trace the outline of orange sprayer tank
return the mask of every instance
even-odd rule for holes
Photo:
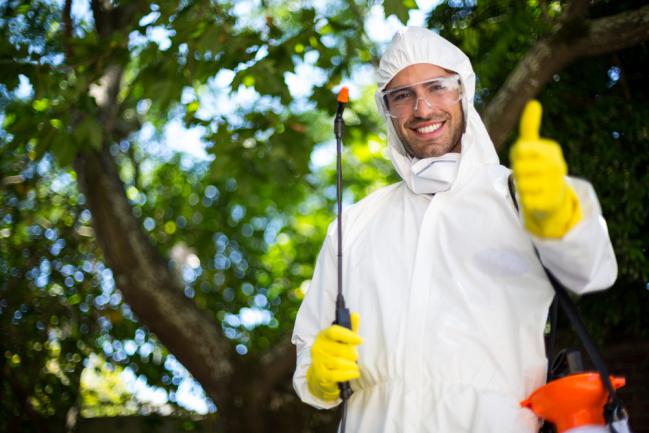
[[[586,426],[602,426],[606,425],[603,413],[608,396],[598,373],[577,373],[550,382],[535,391],[525,400],[520,403],[523,407],[531,409],[537,416],[554,424],[559,433]],[[610,380],[615,390],[625,385],[625,378],[611,376]]]

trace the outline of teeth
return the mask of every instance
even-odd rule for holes
[[[435,124],[427,126],[421,128],[417,128],[417,132],[423,134],[431,133],[435,131],[441,127],[442,123],[438,123],[436,124]]]

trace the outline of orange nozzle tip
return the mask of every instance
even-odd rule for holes
[[[338,94],[337,101],[340,103],[344,103],[344,104],[348,103],[349,95],[349,89],[346,87],[342,87]]]

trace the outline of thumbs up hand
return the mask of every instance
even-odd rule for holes
[[[567,167],[559,144],[551,140],[541,138],[539,133],[541,121],[542,107],[538,101],[532,100],[527,103],[520,121],[520,135],[511,150],[510,157],[514,178],[519,196],[525,227],[531,233],[542,238],[561,238],[582,219],[581,207],[574,191],[566,182]]]

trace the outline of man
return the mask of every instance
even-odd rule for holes
[[[378,72],[377,105],[387,120],[389,152],[394,166],[404,181],[376,191],[344,212],[344,295],[353,315],[353,331],[332,325],[336,292],[336,226],[332,223],[317,263],[313,279],[297,316],[293,338],[299,352],[293,385],[302,400],[318,408],[332,408],[340,403],[337,382],[350,380],[353,393],[348,403],[347,432],[531,433],[538,430],[538,421],[531,411],[520,407],[519,402],[544,383],[546,368],[543,335],[548,309],[554,294],[532,246],[537,248],[545,265],[568,287],[577,293],[603,289],[613,284],[618,269],[596,196],[589,183],[566,177],[566,166],[557,143],[539,138],[540,106],[531,106],[523,116],[521,136],[511,153],[521,212],[516,212],[506,184],[510,171],[499,164],[495,149],[473,105],[475,78],[468,58],[457,48],[428,29],[406,28],[397,33],[381,60]]]

